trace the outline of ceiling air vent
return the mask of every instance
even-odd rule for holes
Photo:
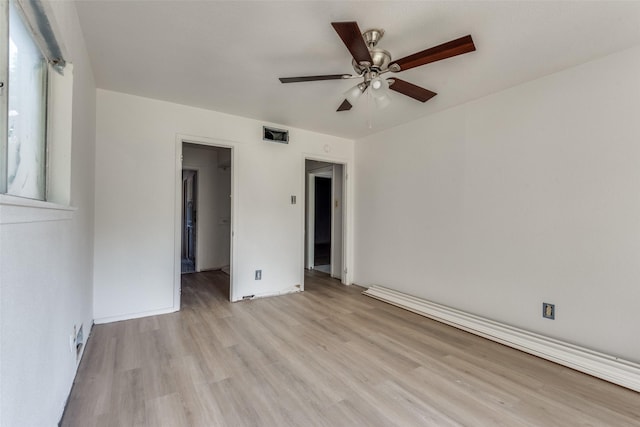
[[[287,145],[289,141],[289,134],[287,130],[278,129],[265,126],[263,126],[263,141],[282,143]]]

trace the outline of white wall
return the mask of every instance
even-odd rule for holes
[[[218,165],[217,174],[215,182],[215,205],[218,211],[216,219],[216,233],[214,238],[216,247],[216,259],[212,268],[222,268],[230,266],[231,232],[231,178],[232,174],[231,167],[231,150],[227,149],[217,149]]]
[[[513,325],[640,363],[640,309],[640,188],[640,48],[635,48],[572,68],[357,141],[355,282],[362,285],[381,285]],[[542,301],[556,304],[556,320],[541,319]]]
[[[291,128],[289,145],[262,142],[261,137],[263,122],[205,110],[98,89],[97,99],[96,230],[95,238],[94,309],[97,322],[138,316],[175,309],[174,288],[174,250],[176,207],[176,140],[178,135],[192,135],[192,140],[209,138],[223,141],[234,148],[235,234],[232,272],[235,282],[232,298],[237,299],[245,295],[262,295],[289,291],[302,281],[303,243],[303,203],[290,204],[290,195],[297,195],[300,201],[304,179],[304,153],[353,163],[353,141]],[[254,281],[255,269],[262,269],[262,281]]]
[[[95,133],[95,86],[74,4],[70,2],[51,2],[53,20],[68,53],[66,58],[74,64],[73,105],[70,198],[75,211],[19,207],[3,205],[0,229],[0,290],[1,294],[0,325],[0,426],[57,426],[76,371],[76,357],[69,347],[69,339],[74,325],[84,324],[85,339],[92,325],[93,201]]]
[[[183,150],[183,168],[197,170],[197,205],[196,268],[200,271],[220,268],[230,264],[230,213],[231,169],[219,167],[220,160],[219,151],[211,147],[203,147],[185,146]]]

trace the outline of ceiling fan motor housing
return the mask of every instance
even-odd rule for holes
[[[370,52],[372,60],[372,64],[362,64],[357,63],[355,59],[352,60],[353,67],[357,74],[361,74],[368,70],[372,71],[377,72],[383,71],[387,69],[391,60],[391,56],[389,52],[385,50],[381,49],[373,48]]]
[[[370,29],[362,33],[372,59],[372,63],[371,64],[363,62],[359,63],[354,59],[352,61],[353,68],[359,75],[366,71],[371,71],[377,74],[381,71],[386,70],[391,60],[391,56],[389,52],[385,50],[376,48],[375,47],[384,34],[384,29]]]

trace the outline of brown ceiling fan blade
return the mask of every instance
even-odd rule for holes
[[[350,22],[333,22],[332,25],[335,30],[338,34],[357,63],[365,61],[372,65],[373,61],[370,54],[361,32],[355,20]]]
[[[303,82],[314,81],[331,80],[335,80],[344,79],[352,76],[349,74],[335,74],[331,75],[322,75],[312,76],[292,77],[278,78],[283,83],[288,83]]]
[[[352,107],[348,100],[345,99],[341,104],[336,111],[346,111],[351,109]]]
[[[421,102],[425,102],[438,94],[436,93],[421,87],[400,79],[394,77],[393,79],[389,79],[390,84],[389,88],[395,91],[415,99]],[[390,81],[393,80],[393,83]]]
[[[476,49],[471,36],[467,35],[458,39],[450,41],[435,47],[430,48],[392,62],[396,64],[400,67],[400,72],[412,68],[448,58],[470,52],[475,51]]]

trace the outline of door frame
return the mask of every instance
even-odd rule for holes
[[[342,237],[342,262],[343,276],[342,283],[346,285],[352,285],[353,245],[353,208],[352,210],[353,181],[351,174],[353,167],[353,161],[347,158],[316,154],[317,153],[302,153],[301,170],[302,181],[301,188],[302,200],[306,202],[307,190],[306,169],[306,160],[311,160],[343,165],[343,189],[342,198],[343,202],[342,217],[343,224]],[[306,261],[305,257],[306,231],[306,213],[307,211],[306,206],[301,210],[300,217],[301,236],[300,267],[301,274],[300,281],[302,290],[304,290],[304,280]]]
[[[343,263],[344,259],[343,253],[344,237],[344,209],[343,211],[345,180],[344,165],[333,163],[331,174],[332,178],[331,193],[331,231],[330,274],[332,278],[338,278],[342,281],[344,275],[344,271],[346,267]],[[336,183],[337,179],[336,170],[339,165],[341,171],[340,178],[340,188],[339,207],[341,215],[336,215],[336,208],[337,194],[336,190],[338,186]],[[335,239],[336,233],[337,217],[340,219],[340,239]],[[340,240],[340,257],[336,256],[336,240]],[[340,264],[338,267],[336,260],[340,259]],[[336,274],[336,268],[338,268],[339,275]]]
[[[237,258],[236,253],[237,249],[234,243],[235,228],[237,227],[238,199],[238,186],[237,149],[239,145],[237,142],[212,138],[177,134],[175,141],[175,186],[174,209],[174,308],[177,312],[181,306],[181,259],[182,199],[182,143],[188,143],[197,145],[227,148],[231,150],[231,174],[230,251],[230,265],[229,298],[231,302],[237,300],[235,293],[235,265]]]

